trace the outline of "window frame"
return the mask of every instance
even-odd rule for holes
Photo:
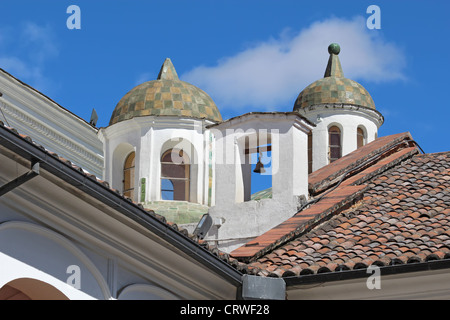
[[[190,173],[191,165],[189,156],[181,149],[170,148],[163,153],[160,159],[161,168],[160,173],[160,197],[163,201],[163,192],[172,192],[172,199],[166,201],[190,201],[190,184],[191,180]],[[171,166],[169,165],[177,166],[184,165],[184,177],[171,176],[163,175],[164,166]],[[182,159],[182,163],[178,164],[171,161],[163,161],[165,157],[173,152],[174,149],[179,154]],[[176,189],[178,188],[176,182],[181,182],[179,181],[184,181],[184,195],[183,199],[177,198],[176,200]],[[174,190],[169,190],[163,189],[162,180],[167,180],[171,182]]]
[[[127,197],[132,199],[134,198],[135,184],[135,165],[136,155],[135,151],[132,151],[126,156],[123,167],[123,195]],[[128,164],[130,161],[131,160],[131,164]],[[127,182],[128,180],[128,184],[127,186]]]
[[[357,140],[357,148],[359,148],[365,145],[366,145],[366,136],[367,136],[365,131],[363,127],[359,126],[357,128],[356,138]]]
[[[329,163],[331,163],[341,158],[342,156],[342,131],[340,127],[336,125],[331,125],[328,129],[328,157]],[[332,144],[332,134],[335,134],[336,131],[338,136],[339,145]],[[332,157],[333,152],[332,149],[337,149],[339,154],[338,157]]]

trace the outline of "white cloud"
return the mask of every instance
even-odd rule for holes
[[[43,63],[48,60],[57,56],[59,52],[57,47],[53,38],[53,34],[52,30],[49,25],[41,26],[31,22],[28,22],[24,24],[21,34],[22,45],[29,48],[33,48],[34,50],[30,56],[31,60],[37,63]]]
[[[214,66],[198,66],[184,75],[180,78],[201,88],[211,95],[220,108],[232,109],[247,108],[254,110],[290,110],[298,93],[309,84],[323,76],[329,56],[327,49],[329,44],[335,42],[340,44],[341,48],[340,58],[345,77],[361,82],[402,80],[406,78],[402,72],[405,64],[405,59],[400,49],[394,44],[387,42],[380,37],[378,32],[366,29],[366,21],[361,16],[350,20],[344,20],[335,18],[317,22],[297,33],[293,33],[288,29],[284,30],[277,39],[270,39],[265,42],[259,43],[233,56],[223,58]]]
[[[22,23],[19,28],[3,27],[0,31],[0,67],[20,79],[39,90],[43,91],[53,85],[52,82],[44,76],[45,64],[50,60],[58,56],[59,52],[50,26],[41,26],[31,22]]]

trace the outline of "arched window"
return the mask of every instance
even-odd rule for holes
[[[189,201],[190,168],[190,161],[188,155],[183,152],[183,150],[171,149],[166,151],[161,158],[161,199],[166,200],[170,200]]]
[[[364,130],[360,127],[358,127],[357,130],[357,148],[359,148],[365,145],[366,137],[365,139],[365,134]]]
[[[336,126],[331,126],[328,131],[329,135],[329,161],[330,163],[338,159],[342,156],[341,139],[341,130]]]
[[[174,200],[174,185],[172,181],[168,179],[161,179],[161,199],[164,200]]]
[[[134,188],[135,166],[135,152],[131,152],[127,157],[125,161],[123,172],[123,192],[124,196],[134,199]]]

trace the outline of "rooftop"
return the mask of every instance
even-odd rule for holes
[[[311,201],[294,216],[229,254],[225,254],[206,242],[198,239],[154,211],[123,197],[105,182],[65,159],[35,143],[31,137],[23,135],[0,122],[1,135],[16,136],[23,144],[34,145],[34,149],[47,154],[46,161],[53,159],[57,162],[59,168],[68,167],[72,172],[104,189],[108,197],[123,198],[126,203],[145,214],[150,219],[160,222],[182,238],[191,240],[192,245],[206,250],[239,272],[257,275],[296,278],[312,274],[333,273],[338,271],[364,269],[371,265],[390,266],[432,262],[450,258],[450,152],[420,155],[419,148],[408,132],[381,137],[309,175],[309,189]],[[271,195],[263,192],[259,197],[266,197]]]
[[[368,268],[370,265],[385,266],[419,263],[450,258],[450,152],[430,154],[421,154],[408,133],[379,138],[368,145],[310,175],[311,180],[310,189],[317,200],[286,221],[230,253],[235,265],[246,273],[264,276],[287,277],[300,277],[307,275]]]
[[[384,266],[408,265],[418,263],[429,263],[450,258],[450,152],[420,154],[419,150],[409,133],[405,133],[382,137],[310,175],[310,193],[313,201],[291,218],[257,238],[228,254],[222,252],[213,245],[199,239],[157,213],[121,196],[117,191],[110,188],[107,182],[101,180],[54,153],[44,149],[32,140],[0,122],[0,132],[2,136],[7,132],[49,155],[46,161],[54,159],[61,169],[66,166],[93,183],[110,192],[109,197],[125,199],[122,207],[127,203],[145,213],[149,219],[155,219],[183,238],[187,239],[202,252],[207,251],[238,272],[261,276],[280,277],[300,279],[305,275],[333,274],[339,271],[364,269],[371,265]]]

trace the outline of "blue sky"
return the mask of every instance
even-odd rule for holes
[[[99,114],[98,126],[107,126],[113,109],[122,96],[139,83],[155,79],[165,58],[170,57],[181,79],[198,86],[211,95],[225,119],[251,111],[291,111],[296,97],[307,85],[323,76],[328,57],[327,47],[330,42],[338,42],[341,46],[340,57],[345,76],[362,84],[371,94],[379,111],[385,116],[385,122],[379,131],[379,136],[409,131],[426,152],[450,151],[449,129],[450,19],[450,2],[444,0],[420,1],[349,1],[280,1],[150,0],[38,0],[3,0],[0,27],[0,67],[47,95],[64,107],[88,121],[93,107]],[[66,12],[68,5],[78,5],[81,10],[81,30],[69,30],[65,24],[69,16]],[[369,30],[366,25],[368,5],[378,5],[381,10],[381,29]]]

